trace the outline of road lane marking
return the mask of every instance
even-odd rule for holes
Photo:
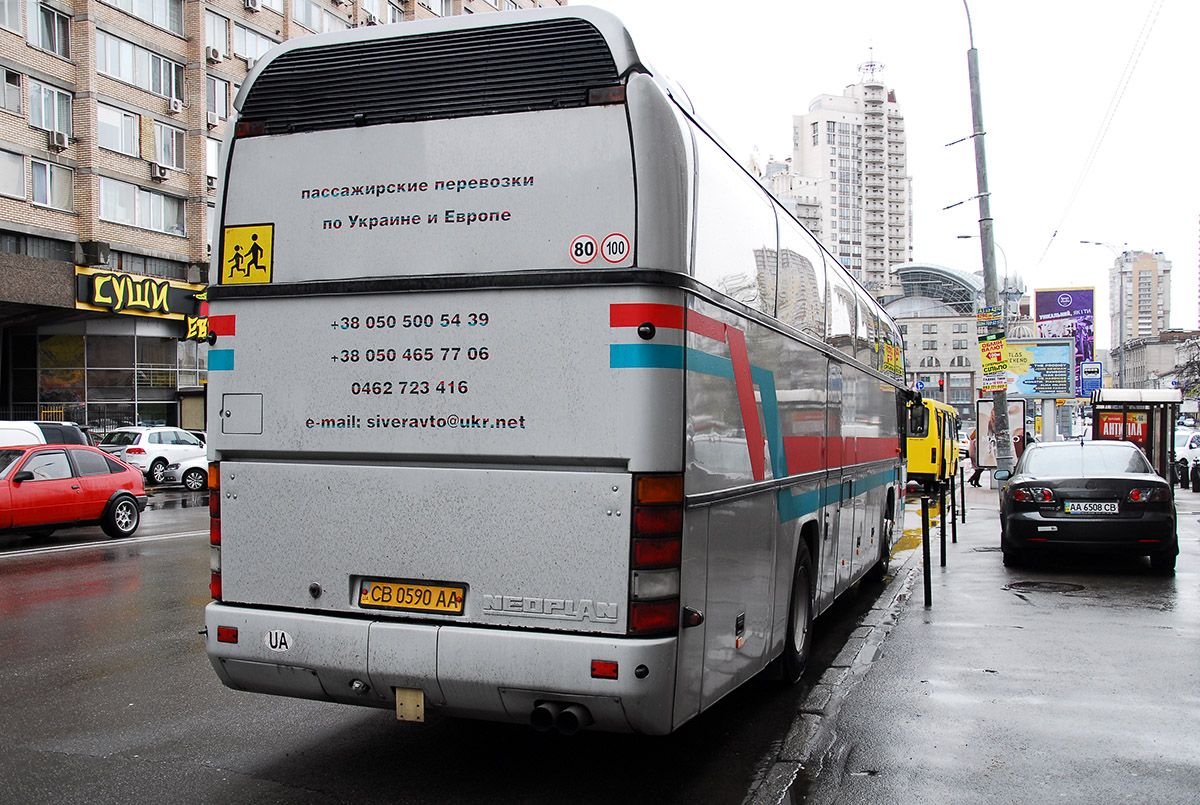
[[[181,532],[159,535],[128,538],[113,540],[82,543],[70,545],[28,549],[16,549],[0,553],[0,561],[19,557],[38,556],[89,549],[108,548],[147,542],[173,540],[210,534],[208,530]]]

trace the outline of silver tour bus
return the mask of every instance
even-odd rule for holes
[[[898,327],[838,262],[703,128],[684,92],[645,63],[621,23],[607,12],[577,7],[483,14],[358,29],[285,41],[259,61],[241,90],[222,153],[219,220],[211,267],[209,377],[212,577],[205,646],[219,679],[234,689],[392,709],[406,722],[436,713],[522,723],[567,733],[586,728],[666,735],[765,669],[795,682],[809,657],[813,619],[862,577],[886,572],[903,477],[900,431],[903,366]]]

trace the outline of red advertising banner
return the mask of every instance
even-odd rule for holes
[[[1098,420],[1099,430],[1095,438],[1102,439],[1119,440],[1123,439],[1136,443],[1145,450],[1146,445],[1148,414],[1144,412],[1129,412],[1124,415],[1119,411],[1100,411]]]

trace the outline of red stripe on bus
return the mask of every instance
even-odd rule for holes
[[[235,335],[235,315],[228,314],[208,317],[208,328],[210,333],[220,336],[231,336]]]
[[[896,440],[879,437],[870,438],[860,437],[857,441],[856,461],[860,463],[890,459],[896,459],[899,455],[899,447]]]
[[[691,310],[687,318],[687,329],[691,332],[724,343],[726,342],[726,325],[716,320],[695,312]]]
[[[731,359],[734,373],[735,385],[748,445],[750,462],[754,480],[760,481],[765,479],[765,441],[754,393],[754,388],[744,333],[737,328],[725,327],[725,335],[729,345]]]
[[[681,306],[661,304],[614,304],[610,304],[610,327],[636,327],[646,322],[653,324],[657,327],[676,329],[684,329],[684,310]]]
[[[886,459],[894,459],[899,455],[896,440],[883,437],[862,437],[828,438],[817,436],[784,437],[784,449],[789,476],[828,468],[832,469]],[[827,466],[825,454],[827,450],[829,454]]]
[[[787,471],[789,475],[800,474],[825,468],[825,456],[826,438],[818,436],[805,436],[801,437],[784,437],[785,456],[787,463]]]

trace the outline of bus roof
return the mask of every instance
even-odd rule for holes
[[[287,40],[273,47],[254,65],[234,102],[234,106],[240,113],[247,92],[259,75],[273,62],[294,51],[369,42],[377,40],[414,37],[466,30],[487,30],[542,20],[579,19],[588,22],[598,30],[605,40],[614,60],[617,74],[622,77],[632,70],[654,73],[640,58],[629,34],[621,21],[610,12],[587,6],[530,9],[409,21],[400,24],[377,26],[366,26]],[[370,81],[369,71],[362,74],[362,81]]]

